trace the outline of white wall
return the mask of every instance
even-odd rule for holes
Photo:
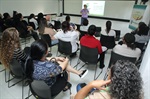
[[[31,13],[38,14],[40,12],[44,13],[45,14],[54,13],[58,13],[58,0],[0,0],[0,5],[1,11],[0,9],[1,13],[7,12],[11,14],[9,15],[12,15],[13,11],[14,10],[21,13],[26,16],[30,15]]]

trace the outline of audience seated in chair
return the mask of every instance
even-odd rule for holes
[[[71,67],[68,63],[69,62],[68,58],[60,57],[50,58],[46,58],[48,54],[48,46],[46,42],[42,40],[37,40],[31,44],[30,57],[27,59],[26,64],[26,72],[27,76],[29,79],[38,80],[42,80],[50,87],[51,87],[52,96],[54,96],[56,95],[63,90],[63,91],[67,91],[65,90],[70,89],[71,85],[68,81],[68,79],[67,75],[68,75],[65,71],[71,72],[78,75],[82,78],[86,75],[88,71],[86,70],[82,71],[78,71]],[[64,74],[63,71],[65,72],[65,75],[62,76],[62,72]],[[56,62],[51,62],[54,61]]]
[[[40,21],[43,17],[44,19],[44,17],[43,13],[39,12],[41,13],[38,13],[37,18],[38,26],[40,23]]]
[[[3,14],[3,21],[4,29],[11,27],[13,27],[13,19],[12,21],[10,14],[9,16],[9,12],[8,14],[7,12]]]
[[[37,19],[36,19],[34,14],[33,13],[29,15],[31,16],[28,17],[28,23],[32,26],[35,31],[38,27]],[[31,23],[35,23],[33,24],[34,26],[31,25]]]
[[[80,43],[83,47],[84,46],[91,48],[97,48],[98,50],[99,55],[100,53],[100,66],[98,67],[103,68],[105,65],[104,64],[105,50],[107,49],[106,46],[103,50],[100,42],[100,41],[96,39],[93,35],[95,34],[96,30],[96,26],[95,25],[91,25],[88,29],[88,34],[84,36],[80,39]]]
[[[47,22],[48,26],[49,27],[53,29],[54,29],[54,21],[51,20],[51,15],[46,15],[45,18]]]
[[[106,46],[108,49],[112,49],[115,45],[115,39],[116,35],[115,31],[111,29],[111,25],[112,25],[111,21],[107,21],[106,24],[106,29],[104,29],[101,33],[100,41],[101,41],[102,46]]]
[[[111,68],[109,75],[108,80],[104,81],[105,80],[96,80],[91,82],[84,87],[80,90],[78,92],[75,96],[70,99],[143,99],[142,88],[142,79],[139,72],[137,68],[133,63],[128,61],[124,61],[118,60]]]
[[[149,41],[150,37],[148,34],[149,28],[144,22],[140,22],[138,25],[138,28],[134,31],[130,33],[134,34],[135,38],[136,46],[141,49],[142,52],[143,50],[143,48],[146,42],[147,43]]]
[[[76,52],[78,51],[78,47],[77,40],[79,36],[79,32],[74,30],[75,31],[71,31],[70,28],[70,24],[66,21],[65,20],[62,24],[62,30],[58,32],[55,34],[53,39],[59,39],[63,41],[71,42],[72,48],[72,54],[69,56],[72,57],[76,56]]]
[[[114,30],[112,28],[111,30],[112,22],[111,21],[107,21],[106,24],[106,29],[102,30],[101,33],[102,35],[109,36],[114,36],[115,39],[116,35],[116,34]]]
[[[21,62],[25,62],[27,58],[28,51],[24,52],[21,48],[19,40],[19,35],[18,31],[14,28],[10,28],[6,29],[3,33],[2,38],[0,45],[0,59],[2,63],[2,65],[3,63],[5,67],[9,69],[9,64],[13,58],[17,60],[19,61],[17,62],[23,61]]]
[[[77,26],[75,24],[70,22],[71,20],[70,16],[68,14],[65,19],[65,21],[69,22],[70,26],[71,31],[72,30],[76,30],[77,28]]]
[[[48,34],[50,37],[52,39],[53,37],[56,33],[52,28],[48,27],[48,26],[47,22],[45,18],[43,18],[40,20],[39,29],[39,33],[42,34]],[[58,40],[56,39],[53,40],[51,40],[51,45],[54,45],[58,43]]]
[[[15,27],[19,32],[20,34],[18,35],[22,38],[25,38],[29,36],[32,36],[35,40],[39,39],[39,38],[36,32],[34,32],[32,27],[28,25],[26,21],[23,20],[23,17],[21,13],[19,13],[15,16],[14,21]]]
[[[89,22],[88,19],[84,19],[83,22],[83,23],[80,27],[80,31],[83,31],[87,32],[88,30],[89,25],[88,27]]]
[[[136,57],[138,61],[138,57],[139,58],[141,54],[141,50],[138,48],[136,48],[135,43],[135,39],[134,35],[130,33],[126,33],[124,37],[123,38],[123,44],[122,45],[118,44],[113,48],[113,50],[114,52],[123,56],[132,57]]]

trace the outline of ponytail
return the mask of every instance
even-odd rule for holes
[[[108,34],[110,32],[111,28],[111,23],[112,25],[111,21],[107,21],[106,24],[106,33]]]
[[[34,70],[33,59],[29,56],[26,61],[25,63],[26,69],[25,73],[26,71],[26,77],[31,80],[32,80],[32,75]]]

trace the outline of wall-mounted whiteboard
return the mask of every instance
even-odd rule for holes
[[[104,8],[104,14],[102,15],[99,16],[101,17],[107,17],[111,18],[126,19],[130,19],[134,3],[136,2],[134,1],[129,1],[123,0],[125,1],[105,0],[64,0],[64,13],[69,14],[75,14],[80,15],[80,11],[81,11],[83,5],[83,1],[105,1]]]

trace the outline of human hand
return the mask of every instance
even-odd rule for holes
[[[92,87],[100,90],[104,89],[104,90],[106,89],[102,86],[104,86],[110,83],[112,81],[110,80],[105,80],[107,81],[101,80],[96,80],[90,83]]]
[[[61,62],[65,61],[65,58],[63,57],[57,57],[56,59],[57,61],[61,61]]]

